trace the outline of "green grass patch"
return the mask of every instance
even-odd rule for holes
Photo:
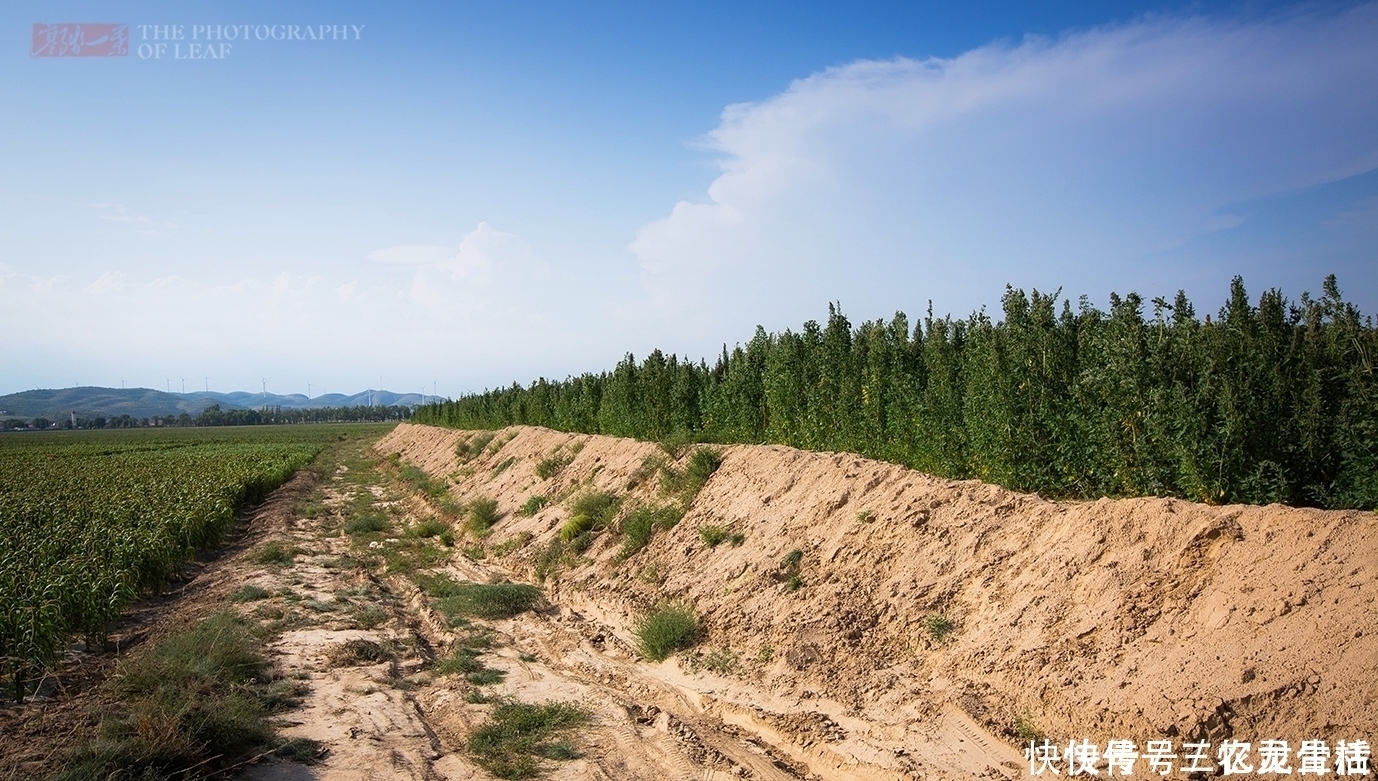
[[[551,502],[546,495],[532,495],[526,500],[516,512],[519,517],[532,517]]]
[[[450,525],[439,519],[428,519],[412,526],[407,530],[406,535],[415,538],[429,538],[439,536],[450,530]]]
[[[492,471],[492,476],[497,477],[513,465],[517,461],[517,457],[510,457],[505,459],[495,466]]]
[[[247,757],[273,749],[286,756],[314,758],[317,744],[286,741],[275,736],[271,714],[296,704],[302,689],[292,682],[272,681],[269,665],[261,654],[260,628],[229,612],[207,618],[189,629],[166,635],[143,653],[120,665],[120,673],[106,684],[111,696],[97,716],[96,738],[71,750],[56,781],[101,778],[165,779],[204,775],[230,766]]]
[[[534,585],[511,583],[489,584],[456,584],[450,594],[437,600],[437,608],[446,614],[485,619],[505,619],[535,608],[542,599],[542,591]]]
[[[504,702],[496,705],[488,722],[472,732],[466,743],[468,752],[481,767],[500,779],[529,779],[541,774],[545,760],[574,756],[575,752],[564,738],[570,732],[588,723],[591,718],[587,711],[575,704],[558,702],[536,705],[517,702]]]
[[[644,506],[632,511],[621,523],[622,545],[619,555],[619,559],[625,559],[645,548],[650,542],[656,529],[669,529],[676,525],[683,516],[683,510],[674,504],[655,507]]]
[[[641,618],[635,628],[638,644],[638,650],[647,660],[662,661],[675,651],[691,648],[698,636],[698,623],[692,608],[684,602],[673,602],[664,604],[654,609]]]
[[[354,516],[347,520],[344,526],[345,533],[352,535],[357,535],[382,532],[386,530],[389,526],[386,516],[380,512],[373,511]]]
[[[587,515],[583,514],[576,514],[567,520],[562,526],[559,532],[559,538],[564,541],[568,542],[579,536],[588,532],[593,528],[594,520]]]

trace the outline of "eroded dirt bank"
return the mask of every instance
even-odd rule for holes
[[[547,579],[547,593],[585,640],[563,652],[561,664],[585,667],[583,675],[625,698],[641,691],[647,726],[670,734],[678,722],[701,720],[738,733],[786,777],[858,778],[951,777],[1019,773],[1018,735],[1150,740],[1165,736],[1285,740],[1374,738],[1378,733],[1378,517],[1373,513],[1242,506],[1211,507],[1164,498],[1062,504],[972,481],[942,480],[860,457],[767,446],[731,446],[681,522],[623,561],[615,522],[576,560]],[[500,518],[485,540],[474,578],[505,572],[533,580],[537,562],[570,515],[567,498],[591,487],[623,497],[623,508],[665,502],[649,462],[664,454],[655,444],[521,427],[503,430],[478,454],[461,460],[455,449],[475,434],[403,424],[375,446],[448,482],[457,500],[496,499]],[[641,611],[671,597],[689,602],[703,620],[707,635],[694,651],[657,665],[635,661],[633,627]],[[753,768],[724,746],[709,747],[685,770]],[[705,525],[742,535],[739,545],[704,543]],[[536,473],[541,461],[563,454],[574,458],[548,479]],[[535,494],[552,502],[529,518],[515,512]],[[938,618],[951,623],[950,632],[932,631]],[[784,562],[795,549],[803,554],[795,567]]]

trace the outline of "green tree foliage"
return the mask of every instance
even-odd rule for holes
[[[1214,503],[1282,503],[1337,508],[1378,507],[1378,330],[1342,297],[1333,275],[1325,280],[1321,297],[1292,302],[1273,289],[1251,302],[1241,279],[1234,279],[1227,302],[1214,317],[1200,318],[1185,294],[1146,303],[1138,294],[1112,295],[1106,312],[1082,299],[1075,307],[1059,295],[1006,288],[1000,320],[982,311],[963,319],[927,317],[911,329],[904,313],[854,327],[834,304],[825,323],[807,322],[800,333],[758,331],[748,344],[724,349],[713,367],[654,352],[640,363],[630,354],[610,372],[499,389],[418,409],[414,421],[474,429],[529,423],[567,431],[664,440],[785,444],[808,449],[851,451],[952,478],[977,478],[1054,497],[1169,495]]]

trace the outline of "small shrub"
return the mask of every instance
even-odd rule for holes
[[[955,627],[954,623],[950,619],[943,615],[939,614],[935,614],[926,618],[924,622],[924,626],[931,638],[935,641],[940,642],[946,638],[952,631]]]
[[[800,549],[795,549],[786,554],[782,561],[782,568],[788,571],[797,571],[800,567],[804,553]]]
[[[593,534],[587,530],[569,540],[569,549],[576,554],[581,554],[590,548],[594,540]]]
[[[858,521],[865,523],[869,523],[873,521],[875,517],[874,513],[870,510],[864,510],[857,513],[856,517]]]
[[[621,529],[623,539],[619,559],[625,559],[640,551],[648,545],[657,528],[666,529],[672,528],[682,517],[683,511],[673,504],[659,507],[642,507],[635,510],[622,522]]]
[[[1037,728],[1029,711],[1025,710],[1016,720],[1014,730],[1017,737],[1024,741],[1038,741],[1042,740],[1044,736]]]
[[[238,602],[245,602],[256,601],[268,598],[271,594],[268,590],[260,586],[253,584],[247,584],[236,591],[230,597],[231,601]]]
[[[721,453],[713,448],[697,448],[691,455],[686,470],[686,477],[695,488],[695,494],[719,467],[722,461]]]
[[[543,495],[531,495],[515,513],[520,517],[532,517],[542,509],[549,504],[549,498]]]
[[[492,477],[497,477],[513,465],[517,461],[517,457],[509,457],[495,466],[492,472]]]
[[[784,585],[784,589],[786,593],[793,593],[798,591],[803,585],[802,577],[797,573],[791,575],[786,581]]]
[[[500,517],[497,511],[497,502],[493,499],[484,498],[473,501],[469,507],[465,525],[467,530],[476,535],[480,536],[486,534],[492,526],[496,524]]]
[[[697,620],[691,608],[685,603],[676,602],[661,605],[644,616],[637,624],[635,630],[638,641],[638,650],[647,660],[662,661],[675,651],[691,647],[697,638],[698,631]]]
[[[587,516],[592,524],[589,528],[594,529],[604,527],[610,522],[617,511],[620,501],[615,495],[605,492],[593,490],[579,495],[570,503],[571,516],[583,515]]]
[[[534,556],[534,571],[538,581],[543,582],[548,578],[558,573],[570,555],[567,543],[557,537],[553,539],[541,550]]]
[[[344,528],[345,532],[351,535],[367,534],[385,531],[388,527],[386,517],[380,513],[370,512],[353,517],[346,522]]]
[[[590,713],[575,704],[555,702],[539,705],[516,702],[502,702],[495,706],[489,722],[472,731],[466,743],[467,751],[482,768],[501,779],[527,779],[541,774],[543,758],[556,758],[574,751],[553,750],[553,746],[564,742],[551,740],[589,722]]]
[[[485,558],[485,552],[482,546],[471,546],[465,548],[461,551],[465,557],[473,561],[478,561]]]
[[[724,648],[715,650],[704,655],[693,663],[694,667],[708,670],[721,675],[729,675],[736,672],[740,667],[738,655],[729,649]]]
[[[744,542],[745,538],[745,534],[741,532],[732,532],[728,538],[728,542],[734,547],[740,547]]]
[[[452,529],[447,528],[439,534],[439,539],[445,547],[452,548],[455,546],[455,537]]]

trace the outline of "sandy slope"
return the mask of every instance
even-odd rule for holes
[[[616,562],[618,541],[608,532],[586,553],[592,559],[547,585],[552,600],[565,608],[565,628],[584,624],[590,670],[611,664],[612,691],[658,693],[643,699],[661,709],[643,719],[672,733],[671,723],[697,720],[716,736],[737,734],[727,754],[755,745],[790,777],[852,778],[951,777],[1014,773],[1020,766],[1016,724],[1055,738],[1152,740],[1163,736],[1286,740],[1378,738],[1378,517],[1373,513],[1235,506],[1213,507],[1166,499],[1055,503],[973,481],[947,481],[860,457],[767,446],[732,446],[683,521],[626,562]],[[505,514],[489,539],[489,548],[524,532],[533,539],[494,564],[529,579],[533,557],[569,514],[559,503],[526,520],[512,513],[531,494],[564,495],[587,484],[625,496],[627,504],[657,501],[654,482],[627,489],[643,458],[661,453],[655,444],[521,427],[504,430],[480,458],[460,464],[454,448],[468,433],[404,424],[376,445],[452,482],[458,498],[494,497]],[[636,661],[630,647],[637,613],[669,596],[689,600],[706,622],[707,637],[695,654],[655,666]],[[548,481],[536,476],[535,465],[560,447],[583,443],[575,461]],[[729,525],[746,536],[743,545],[708,547],[698,537],[703,524]],[[780,561],[794,548],[802,551],[801,588],[789,593]],[[941,643],[931,639],[923,622],[936,614],[950,618],[956,627]],[[690,669],[714,652],[725,676]],[[720,747],[698,754],[695,763],[710,770]],[[751,767],[730,755],[721,767]]]

